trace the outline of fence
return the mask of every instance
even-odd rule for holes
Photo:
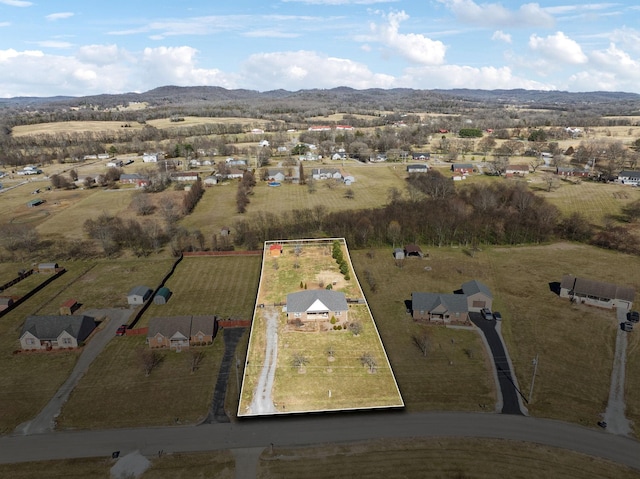
[[[31,275],[35,271],[32,269],[30,269],[21,274],[17,277],[1,286],[0,287],[0,292],[1,292],[16,284]]]
[[[66,272],[66,268],[57,268],[55,274],[48,278],[40,284],[30,291],[23,296],[15,300],[12,305],[5,309],[0,312],[0,318],[6,314],[28,299],[41,290],[49,284],[58,278]]]
[[[187,252],[181,253],[185,256],[191,256],[195,257],[200,256],[262,256],[262,251],[256,250],[251,250],[249,251],[205,251]]]

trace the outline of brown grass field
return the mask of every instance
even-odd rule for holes
[[[403,405],[395,380],[369,311],[365,304],[349,306],[349,321],[362,323],[362,331],[357,337],[347,330],[307,332],[293,331],[286,326],[286,315],[271,305],[286,301],[287,293],[301,291],[300,284],[305,284],[308,289],[319,289],[332,282],[334,290],[342,292],[349,298],[362,298],[362,293],[355,279],[343,279],[331,254],[331,240],[321,245],[302,243],[300,256],[294,254],[295,243],[285,243],[282,256],[272,259],[266,246],[257,302],[267,307],[256,309],[252,328],[244,374],[241,398],[238,410],[240,416],[252,415],[250,407],[265,358],[266,338],[266,326],[265,311],[278,313],[278,351],[273,393],[273,401],[278,413],[395,407]],[[371,353],[378,364],[373,374],[359,362],[363,353]],[[310,362],[301,370],[290,365],[294,354],[303,354]],[[327,351],[331,346],[336,353],[330,358]],[[343,241],[343,254],[349,255]]]
[[[382,440],[351,444],[338,444],[319,447],[281,448],[275,447],[273,453],[268,450],[262,453],[257,477],[261,479],[310,477],[317,478],[414,478],[418,477],[462,479],[471,478],[477,479],[501,477],[516,478],[530,478],[549,477],[565,479],[637,478],[637,471],[595,458],[555,448],[533,444],[496,440],[438,438],[386,441]]]
[[[411,291],[450,292],[459,288],[462,282],[475,278],[487,284],[494,294],[494,309],[503,312],[502,330],[522,392],[528,397],[533,370],[532,359],[540,355],[532,402],[526,405],[532,415],[563,419],[593,427],[605,409],[608,396],[617,324],[614,311],[572,305],[551,292],[549,283],[559,281],[564,273],[633,286],[640,290],[640,277],[637,273],[639,258],[577,244],[559,243],[549,245],[509,248],[489,248],[472,257],[460,249],[430,249],[430,259],[405,261],[404,269],[395,268],[390,249],[376,250],[372,259],[363,251],[354,252],[353,257],[359,277],[368,268],[377,280],[377,293],[365,291],[408,409],[476,409],[479,403],[492,404],[492,384],[484,361],[470,369],[483,352],[479,341],[473,348],[477,353],[473,362],[459,350],[469,346],[458,346],[457,331],[429,325],[434,353],[424,359],[411,343],[409,329],[417,327],[405,312],[404,300],[410,299]],[[638,341],[631,337],[629,360],[627,364],[627,414],[636,424],[640,424],[637,407],[640,376],[638,362],[632,360],[638,356]],[[440,354],[456,352],[452,365]],[[434,367],[417,369],[420,360]],[[398,334],[400,324],[408,333]],[[431,271],[424,271],[424,265],[431,266]]]

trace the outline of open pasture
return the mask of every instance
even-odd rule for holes
[[[18,137],[32,135],[50,135],[74,133],[96,132],[125,129],[123,125],[129,125],[126,129],[141,129],[145,126],[136,122],[116,121],[69,121],[61,122],[41,123],[29,125],[20,125],[12,128],[12,135]]]

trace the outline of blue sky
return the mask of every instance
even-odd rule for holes
[[[255,90],[329,88],[344,86],[356,88],[432,88],[529,89],[580,91],[623,91],[640,93],[640,6],[631,1],[600,3],[561,1],[483,3],[475,0],[193,0],[170,1],[118,0],[0,0],[0,97],[69,95],[76,96],[104,93],[140,92],[164,85],[208,85]]]

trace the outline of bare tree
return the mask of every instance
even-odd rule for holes
[[[155,368],[163,361],[164,357],[157,351],[144,348],[138,350],[138,356],[146,376],[148,377]]]
[[[309,360],[305,354],[299,352],[295,352],[297,353],[294,353],[291,360],[291,364],[294,369],[302,370],[309,362]]]
[[[140,192],[133,197],[131,205],[137,215],[142,216],[150,215],[154,212],[155,208],[152,202],[148,193]]]
[[[356,322],[350,322],[348,326],[349,331],[355,336],[359,336],[360,333],[361,335],[362,329],[362,325],[360,322],[354,321]]]
[[[188,356],[190,371],[192,374],[197,370],[204,359],[206,355],[204,350],[198,350],[192,349],[194,350],[190,350],[190,354]]]
[[[417,333],[412,336],[412,341],[418,348],[421,352],[424,357],[427,356],[431,348],[431,338],[426,330],[423,330],[419,333]]]
[[[370,373],[374,373],[375,372],[377,367],[377,363],[375,359],[371,353],[367,352],[365,352],[360,356],[360,360],[363,366],[367,367],[368,368]]]
[[[552,173],[548,172],[543,175],[542,180],[546,187],[547,192],[550,192],[554,189],[558,187],[558,180],[556,175]]]

